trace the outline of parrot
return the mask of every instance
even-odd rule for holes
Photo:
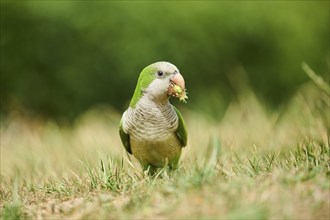
[[[186,102],[187,96],[184,79],[176,66],[169,62],[161,61],[149,65],[143,69],[138,78],[138,81],[128,108],[122,115],[119,126],[119,134],[123,145],[127,152],[132,155],[140,162],[143,170],[153,174],[159,168],[163,168],[167,166],[172,170],[177,169],[182,150],[187,144],[187,131],[185,122],[180,111],[169,102],[170,97],[178,98],[181,101]]]

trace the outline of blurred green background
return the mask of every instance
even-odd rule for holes
[[[288,100],[303,83],[309,80],[300,67],[304,60],[329,83],[329,1],[154,1],[1,1],[1,112],[3,116],[18,108],[23,108],[32,113],[58,119],[73,119],[82,112],[97,104],[104,104],[112,106],[121,112],[126,108],[131,97],[140,71],[146,66],[154,62],[163,60],[175,63],[185,78],[189,97],[188,104],[184,106],[219,118],[230,102],[237,97],[242,85],[249,85],[263,103],[271,109],[276,109]]]

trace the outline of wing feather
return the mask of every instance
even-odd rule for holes
[[[180,112],[175,106],[173,106],[176,113],[178,117],[178,127],[176,131],[176,134],[182,144],[182,145],[184,148],[187,144],[187,132],[186,125]]]
[[[125,133],[125,131],[123,129],[123,116],[120,121],[119,130],[120,137],[123,145],[127,151],[131,154],[132,154],[130,143],[130,138],[129,134]]]

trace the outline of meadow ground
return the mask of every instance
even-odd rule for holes
[[[266,219],[270,218],[283,219],[329,219],[330,156],[329,143],[329,97],[323,90],[311,83],[303,86],[295,96],[282,108],[272,112],[266,109],[257,99],[251,90],[244,91],[238,100],[232,103],[221,120],[216,121],[186,109],[182,111],[187,123],[189,135],[188,146],[184,149],[179,169],[173,172],[163,169],[153,177],[144,174],[136,161],[125,153],[118,135],[118,124],[121,114],[108,108],[95,108],[80,116],[73,125],[67,126],[60,125],[52,121],[27,117],[20,113],[14,112],[1,122],[1,218],[6,219],[28,218],[37,219],[57,219],[61,218],[82,219],[111,218],[115,219],[180,218]]]

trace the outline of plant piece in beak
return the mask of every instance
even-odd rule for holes
[[[187,97],[187,93],[185,87],[185,82],[181,74],[180,73],[176,73],[171,79],[170,81],[171,83],[168,89],[168,95],[178,98],[179,98],[180,101],[186,102]]]

